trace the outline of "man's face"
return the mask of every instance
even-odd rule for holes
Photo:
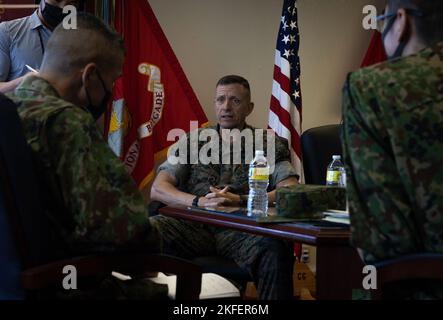
[[[250,102],[250,94],[244,86],[236,83],[237,84],[221,85],[216,88],[215,101],[215,110],[218,123],[222,129],[243,129],[246,117],[253,111],[253,103]]]

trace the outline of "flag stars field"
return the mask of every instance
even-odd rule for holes
[[[288,27],[288,26],[285,20],[283,23],[283,26],[282,27],[285,32],[286,30]]]
[[[282,42],[285,42],[286,46],[288,44],[286,43],[290,41],[289,35],[285,35],[283,38]]]

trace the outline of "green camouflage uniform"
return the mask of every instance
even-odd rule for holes
[[[382,63],[356,72],[350,75],[344,90],[343,113],[344,117],[343,146],[348,179],[349,200],[353,243],[364,251],[365,260],[369,263],[418,252],[443,252],[443,43],[439,43],[414,55]]]
[[[55,89],[46,80],[30,75],[10,96],[19,106],[18,111],[21,118],[25,136],[31,148],[42,187],[47,186],[52,210],[48,213],[54,232],[61,241],[65,255],[110,252],[118,250],[140,250],[146,252],[159,252],[160,242],[157,231],[151,226],[147,217],[147,210],[143,197],[121,162],[113,153],[104,140],[91,114],[85,109],[61,99]]]
[[[152,223],[157,225],[163,238],[164,252],[190,259],[201,256],[219,255],[233,259],[239,266],[249,271],[257,287],[259,298],[268,300],[291,299],[293,294],[292,278],[293,262],[293,251],[290,243],[273,238],[258,236],[181,220],[160,216],[151,217]],[[159,167],[159,171],[164,171],[176,178],[178,190],[201,196],[210,193],[209,186],[229,186],[231,192],[239,194],[248,194],[248,177],[249,163],[229,165],[213,164],[184,164],[172,165],[167,161]],[[296,175],[295,171],[291,165],[289,151],[286,141],[276,137],[275,154],[275,171],[270,177],[269,191],[274,189],[279,182]],[[199,151],[205,142],[200,142]],[[217,126],[208,129],[218,130]],[[220,164],[222,155],[220,146]],[[187,143],[189,147],[189,133]]]

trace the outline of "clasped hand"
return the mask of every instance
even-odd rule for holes
[[[240,196],[227,191],[230,189],[227,185],[223,190],[214,187],[210,187],[211,192],[207,194],[204,198],[200,198],[199,202],[199,206],[207,206],[211,207],[218,206],[238,206],[240,203]]]

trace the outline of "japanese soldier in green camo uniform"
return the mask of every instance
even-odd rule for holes
[[[107,252],[126,250],[145,252],[158,252],[160,247],[158,234],[149,222],[145,203],[135,184],[120,161],[109,148],[96,124],[97,118],[103,114],[110,98],[114,80],[121,74],[124,57],[124,47],[122,39],[91,14],[78,15],[76,30],[66,30],[59,26],[54,32],[47,46],[40,72],[36,75],[28,76],[10,96],[19,106],[18,110],[26,139],[32,150],[42,187],[47,186],[52,208],[57,208],[49,213],[49,219],[53,224],[53,231],[63,244],[65,255]],[[114,288],[117,297],[152,298],[167,293],[167,288],[157,286],[149,282],[138,285],[131,284],[129,289],[119,283],[114,287],[108,282],[108,290],[103,291],[109,299]],[[131,297],[131,288],[137,293]]]
[[[159,215],[154,217],[152,223],[158,226],[163,239],[165,252],[187,258],[217,254],[232,259],[241,267],[249,271],[257,287],[260,299],[291,299],[293,295],[292,275],[293,265],[293,251],[290,244],[278,239],[252,235],[230,230],[202,225]],[[161,165],[151,191],[151,199],[160,201],[166,204],[183,206],[240,205],[248,191],[248,177],[249,163],[245,163],[244,155],[245,143],[242,143],[241,164],[223,164],[222,151],[217,155],[218,163],[203,164],[199,161],[195,164],[172,164],[167,161]],[[215,109],[219,125],[209,128],[221,136],[221,129],[255,130],[247,125],[245,119],[253,110],[249,83],[243,77],[232,75],[221,78],[216,86]],[[287,141],[276,137],[275,144],[275,169],[271,176],[268,197],[270,205],[275,201],[276,188],[297,184],[297,175],[290,162],[290,156]],[[230,158],[233,159],[234,148],[230,148]],[[190,134],[185,141],[190,145]],[[267,136],[264,129],[264,140]]]
[[[388,0],[384,15],[379,18],[380,27],[386,52],[389,57],[388,61],[350,74],[344,90],[343,114],[344,118],[343,145],[347,172],[353,244],[360,249],[366,262],[370,263],[420,252],[443,252],[443,0]],[[398,288],[394,294],[398,297],[427,298],[438,297],[443,299],[443,285],[423,283],[413,288]]]

